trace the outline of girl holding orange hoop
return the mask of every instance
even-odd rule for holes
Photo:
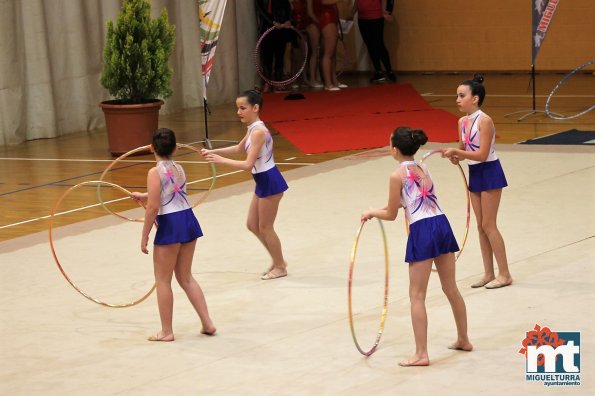
[[[237,114],[242,122],[248,126],[247,132],[243,139],[236,145],[212,150],[202,149],[201,153],[208,162],[226,165],[252,172],[256,184],[255,192],[250,205],[247,222],[247,228],[256,236],[266,249],[272,258],[272,264],[261,276],[261,280],[271,280],[287,276],[287,265],[284,259],[280,240],[274,228],[274,223],[277,215],[279,204],[288,186],[275,164],[273,153],[273,139],[264,123],[260,120],[259,115],[263,102],[262,96],[258,92],[251,90],[240,94],[236,100]],[[222,156],[238,154],[246,152],[246,158],[242,160],[234,160]]]
[[[400,167],[391,174],[389,185],[389,203],[383,208],[366,211],[361,215],[361,221],[366,221],[374,217],[392,221],[397,217],[398,209],[402,207],[410,225],[405,260],[409,265],[411,315],[416,347],[416,351],[410,358],[400,362],[399,366],[428,366],[430,362],[427,349],[427,318],[425,300],[432,264],[436,264],[442,288],[452,308],[457,329],[457,339],[449,348],[458,350],[471,351],[473,347],[468,338],[466,309],[465,304],[456,284],[455,273],[455,259],[454,254],[459,248],[447,218],[439,207],[432,178],[427,167],[423,164],[419,164],[413,159],[420,146],[427,142],[427,137],[423,131],[411,129],[407,127],[399,127],[392,133],[390,144],[392,157],[400,163]]]
[[[136,201],[146,201],[146,209],[140,247],[143,253],[148,254],[148,244],[149,234],[156,221],[158,226],[154,241],[153,258],[158,305],[162,330],[147,339],[151,341],[175,341],[172,322],[173,312],[173,293],[170,285],[174,272],[178,282],[186,294],[200,318],[202,325],[201,333],[212,336],[217,330],[210,317],[204,295],[201,288],[192,275],[192,262],[197,239],[203,235],[199,224],[186,197],[186,180],[183,168],[170,158],[176,147],[175,133],[169,129],[163,128],[156,131],[152,139],[151,149],[157,161],[156,166],[147,171],[147,193],[132,192],[130,197]]]
[[[471,202],[477,222],[484,269],[484,275],[479,281],[471,285],[472,288],[484,287],[488,289],[500,288],[511,285],[513,281],[508,266],[504,241],[497,226],[497,215],[503,188],[508,185],[501,165],[495,150],[495,139],[496,133],[494,124],[491,118],[480,109],[485,97],[485,89],[483,85],[483,76],[477,73],[472,80],[466,80],[458,86],[456,102],[461,112],[468,114],[460,118],[458,125],[461,132],[461,139],[458,148],[451,148],[444,151],[443,156],[448,157],[453,164],[458,164],[460,160],[467,159],[469,163],[469,187]],[[495,277],[494,266],[494,255],[497,262],[499,273]]]

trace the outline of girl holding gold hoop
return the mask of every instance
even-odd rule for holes
[[[392,221],[396,218],[399,208],[403,208],[410,225],[410,232],[408,237],[405,260],[409,265],[411,315],[416,347],[415,354],[398,364],[403,367],[418,366],[428,366],[430,362],[427,349],[427,319],[425,299],[433,261],[436,265],[442,288],[450,303],[457,327],[457,339],[449,348],[458,350],[471,351],[473,347],[468,338],[466,309],[464,301],[457,287],[455,276],[455,258],[453,253],[459,249],[448,220],[439,207],[431,176],[426,166],[415,161],[414,156],[420,146],[427,142],[427,137],[423,131],[411,129],[407,127],[399,127],[392,133],[390,144],[392,157],[400,163],[399,168],[392,173],[390,178],[388,203],[383,209],[375,209],[364,212],[361,217],[362,222],[374,217]]]
[[[176,137],[171,129],[162,128],[155,132],[152,139],[151,149],[157,161],[156,166],[147,171],[147,193],[131,192],[131,198],[136,201],[146,201],[146,210],[140,248],[143,253],[149,254],[147,246],[151,229],[156,220],[158,226],[154,241],[153,254],[154,272],[156,283],[157,298],[162,330],[152,336],[148,337],[148,341],[175,341],[172,323],[173,311],[173,295],[171,283],[174,272],[178,282],[199,316],[202,324],[201,334],[214,335],[216,329],[209,315],[206,301],[201,288],[192,275],[192,262],[197,239],[203,235],[199,224],[186,197],[186,180],[183,168],[172,160],[171,157],[176,148]]]

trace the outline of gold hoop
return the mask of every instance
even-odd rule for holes
[[[110,170],[114,167],[116,163],[127,157],[140,151],[145,151],[150,149],[150,145],[146,145],[134,149],[122,155],[114,160],[106,168],[101,175],[98,181],[103,183],[105,177]],[[190,207],[193,209],[205,200],[215,186],[216,178],[216,166],[212,163],[208,163],[211,170],[211,183],[207,191],[198,198]],[[124,220],[136,222],[144,222],[144,218],[133,219],[122,215],[113,211],[105,205],[100,192],[101,188],[99,184],[97,187],[97,194],[98,200],[102,207],[109,213]],[[175,144],[179,148],[185,148],[194,151],[200,155],[200,150],[190,145],[179,143]]]
[[[49,241],[52,254],[55,261],[60,271],[66,280],[76,291],[89,300],[100,305],[112,308],[127,308],[138,304],[148,298],[151,293],[155,290],[156,286],[155,282],[149,291],[139,298],[131,302],[123,304],[119,304],[109,303],[95,298],[90,295],[77,286],[74,282],[68,275],[62,266],[57,256],[53,240],[53,222],[56,211],[60,204],[66,196],[76,189],[89,184],[103,184],[118,189],[126,194],[130,195],[129,191],[119,185],[103,181],[86,181],[71,187],[60,196],[51,210],[51,213],[49,219]]]
[[[389,269],[388,246],[385,231],[381,220],[377,218],[380,228],[383,242],[385,265],[385,281],[383,306],[379,329],[373,346],[367,351],[362,349],[356,337],[352,309],[352,293],[353,271],[355,264],[355,260],[360,236],[364,227],[365,222],[361,223],[356,234],[351,253],[350,260],[348,283],[348,311],[349,323],[353,340],[358,351],[365,356],[370,356],[375,352],[379,345],[384,329],[387,314],[388,304]]]

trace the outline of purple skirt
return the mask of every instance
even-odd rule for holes
[[[445,215],[440,215],[419,220],[410,225],[410,232],[408,238],[406,250],[405,262],[412,263],[434,258],[443,254],[457,252],[459,248],[449,223]]]
[[[278,194],[283,192],[287,190],[288,186],[286,182],[276,166],[264,172],[257,173],[253,173],[252,175],[256,183],[255,189],[255,193],[258,197],[262,198]]]
[[[469,190],[472,192],[479,192],[503,188],[508,185],[500,162],[497,158],[496,160],[469,165]]]
[[[185,243],[190,242],[204,235],[203,234],[197,219],[190,207],[189,209],[157,216],[157,222],[158,226],[154,241],[154,245],[165,245],[179,243]]]

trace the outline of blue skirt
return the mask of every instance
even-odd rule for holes
[[[287,190],[288,186],[286,182],[276,166],[264,172],[256,173],[252,174],[255,181],[256,182],[255,193],[258,197],[262,198],[278,194],[283,192]]]
[[[189,209],[157,216],[157,222],[158,226],[154,241],[154,245],[165,245],[179,243],[185,243],[190,242],[204,235],[203,234],[197,219],[190,207]]]
[[[459,248],[449,223],[445,215],[444,214],[419,220],[410,225],[410,232],[408,238],[406,250],[405,262],[412,263],[434,258],[447,253],[458,252]]]
[[[503,188],[508,185],[500,162],[497,158],[496,160],[469,165],[469,190],[472,192],[479,192]]]

